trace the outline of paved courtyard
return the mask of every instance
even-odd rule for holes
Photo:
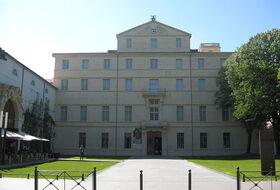
[[[122,162],[102,171],[97,174],[97,190],[140,190],[139,179],[140,170],[143,170],[143,179],[144,181],[143,190],[188,190],[188,170],[192,169],[192,190],[236,190],[236,179],[220,173],[210,170],[206,168],[175,157],[137,157]],[[34,189],[34,180],[10,178],[2,178],[0,181],[0,190],[30,190]],[[280,182],[274,183],[271,189],[271,182],[261,182],[262,188],[266,190],[274,189],[280,189]],[[92,179],[90,176],[84,183],[84,187],[91,190],[92,183]],[[253,183],[241,183],[242,190],[249,190],[253,185]],[[46,184],[46,180],[40,179],[39,182],[39,189],[43,189]],[[71,189],[75,183],[67,181],[65,189]],[[63,189],[63,181],[56,181],[55,184]],[[74,188],[78,190],[83,188]],[[50,187],[48,189],[56,189]],[[260,188],[252,188],[256,190]]]

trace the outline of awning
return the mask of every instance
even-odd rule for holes
[[[50,141],[48,139],[40,138],[41,137],[36,137],[24,132],[19,132],[18,134],[22,135],[24,139],[22,140],[29,141],[33,141],[31,140],[40,141]]]
[[[6,133],[6,137],[9,138],[14,139],[18,139],[23,140],[23,136],[17,133],[13,132],[7,130]],[[4,137],[4,130],[2,129],[1,137]]]
[[[48,139],[40,138],[41,137],[36,137],[24,132],[17,132],[19,133],[12,132],[7,130],[6,133],[6,138],[15,139],[23,140],[24,141],[49,141]],[[4,137],[4,130],[2,129],[1,137]]]

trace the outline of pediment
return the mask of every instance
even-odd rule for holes
[[[159,36],[164,35],[168,35],[172,36],[172,35],[176,36],[181,35],[187,36],[191,36],[191,34],[175,28],[164,24],[156,21],[151,21],[133,28],[118,34],[117,33],[117,37],[122,36],[142,36],[155,35]]]

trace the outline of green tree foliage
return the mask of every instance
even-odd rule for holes
[[[232,95],[232,90],[229,85],[226,79],[226,67],[221,67],[221,68],[218,74],[216,82],[219,87],[219,92],[218,90],[215,94],[216,99],[215,100],[215,104],[217,104],[219,108],[233,108],[234,106],[234,99]],[[251,121],[246,120],[251,117],[247,116],[246,118],[239,118],[238,120],[242,123],[246,130],[247,134],[247,147],[246,149],[247,153],[250,153],[251,147],[252,132],[253,132],[255,126],[255,122],[250,120]],[[229,60],[231,59],[230,57]]]
[[[35,101],[30,109],[27,109],[24,114],[24,116],[23,131],[32,135],[52,140],[53,128],[55,124],[55,123],[51,116],[49,112],[49,108],[47,104],[44,105],[42,102]],[[37,143],[35,147],[35,148],[39,148],[39,144]],[[49,150],[50,146],[44,148],[47,150]]]
[[[232,91],[232,96],[234,99],[234,109],[235,107],[234,116],[238,119],[249,121],[254,121],[254,125],[262,125],[263,122],[271,121],[274,129],[274,136],[278,155],[280,152],[279,136],[280,120],[279,112],[280,104],[280,89],[278,85],[278,73],[280,66],[280,29],[274,29],[263,33],[258,34],[250,39],[249,42],[241,46],[235,53],[230,56],[225,65],[226,69],[226,79]]]

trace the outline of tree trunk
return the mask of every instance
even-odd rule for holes
[[[279,155],[280,155],[280,141],[279,134],[280,136],[279,129],[278,127],[274,127],[274,132],[273,130],[274,134],[274,140],[276,148],[276,154]]]
[[[246,130],[247,132],[247,153],[251,153],[251,150],[250,152],[251,148],[251,144],[252,134],[252,130],[247,128]]]

